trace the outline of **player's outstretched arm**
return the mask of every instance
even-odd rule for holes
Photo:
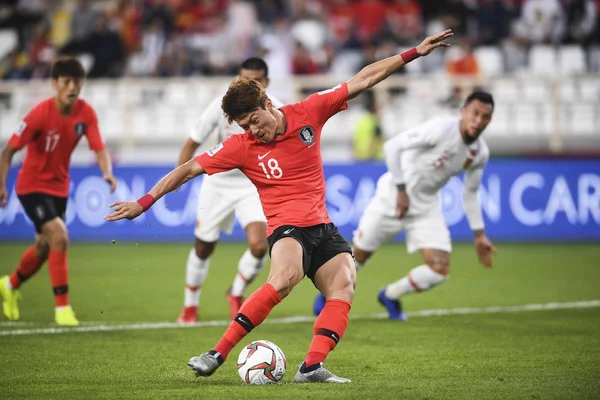
[[[113,212],[104,218],[108,221],[115,221],[123,219],[134,219],[151,207],[156,201],[166,194],[175,190],[183,184],[205,172],[198,162],[194,158],[173,170],[159,181],[148,193],[136,201],[116,202],[110,205],[113,210]]]
[[[7,144],[0,155],[0,207],[4,207],[7,203],[8,199],[8,192],[6,187],[6,183],[8,174],[12,160],[14,154],[19,150]]]
[[[399,55],[389,57],[366,66],[360,72],[347,82],[348,90],[348,98],[351,99],[359,95],[361,92],[374,86],[385,79],[397,70],[405,65],[409,62],[421,56],[425,56],[432,52],[436,47],[447,47],[451,45],[444,41],[454,35],[450,29],[449,29],[435,35],[427,37],[420,45]]]
[[[110,156],[105,147],[104,149],[97,151],[96,154],[97,163],[102,173],[103,178],[109,185],[110,189],[110,193],[112,193],[116,190],[117,186],[117,181],[113,175],[112,170],[112,164]]]

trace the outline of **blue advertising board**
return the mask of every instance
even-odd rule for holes
[[[487,235],[495,241],[600,240],[600,160],[578,160],[492,159],[486,169],[480,194]],[[148,167],[118,166],[113,171],[119,182],[118,190],[110,196],[107,186],[100,176],[97,167],[72,167],[71,172],[72,181],[66,219],[72,241],[189,241],[193,238],[198,190],[202,182],[201,177],[188,183],[178,191],[160,200],[145,214],[133,221],[105,222],[104,217],[109,211],[108,205],[115,200],[136,199],[146,193],[171,167],[165,166]],[[327,183],[327,199],[330,216],[345,237],[350,240],[362,213],[375,191],[377,180],[385,171],[384,165],[377,163],[325,164],[325,175]],[[9,197],[7,206],[0,210],[0,240],[32,240],[34,233],[33,225],[25,215],[14,190],[17,168],[11,168],[8,180]],[[472,240],[462,205],[462,177],[456,177],[449,182],[441,193],[445,216],[454,240]],[[237,222],[232,235],[222,235],[222,240],[244,240],[243,231]]]

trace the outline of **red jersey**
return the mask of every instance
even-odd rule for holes
[[[62,116],[55,105],[54,97],[41,102],[32,109],[23,120],[17,132],[10,138],[8,145],[19,150],[27,145],[27,152],[17,178],[16,187],[17,194],[22,195],[32,193],[43,193],[60,197],[67,197],[69,192],[69,169],[71,154],[82,136],[86,136],[91,150],[96,151],[103,150],[105,146],[98,129],[98,120],[93,108],[83,100],[78,99],[69,116]]]
[[[250,134],[234,135],[207,152],[197,156],[196,160],[209,175],[237,168],[241,170],[253,183],[257,188],[267,222],[268,236],[278,227],[284,225],[293,225],[301,227],[311,226],[331,222],[327,213],[325,193],[326,189],[320,149],[320,140],[322,128],[330,117],[347,108],[348,90],[346,82],[331,89],[312,95],[301,102],[285,106],[280,109],[285,115],[287,122],[287,128],[284,134],[275,138],[271,143],[263,143]]]

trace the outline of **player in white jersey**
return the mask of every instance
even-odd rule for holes
[[[265,218],[256,188],[238,169],[204,177],[199,194],[194,246],[188,256],[186,270],[186,285],[184,297],[184,307],[177,321],[182,324],[197,322],[200,291],[208,273],[210,258],[222,232],[231,233],[236,216],[247,235],[248,248],[239,261],[237,274],[227,293],[232,319],[243,302],[243,294],[247,286],[260,272],[264,264],[268,247]],[[218,143],[232,135],[244,132],[236,123],[229,124],[221,109],[221,97],[217,97],[204,111],[181,151],[178,166],[191,159],[198,148],[215,130],[218,135]],[[269,85],[268,66],[262,59],[254,57],[246,60],[241,64],[239,74],[244,77],[256,80],[265,87]],[[269,95],[275,107],[280,108],[282,104]]]
[[[445,281],[449,272],[451,245],[450,233],[445,222],[439,197],[440,190],[453,177],[465,171],[463,202],[467,218],[475,237],[475,247],[480,263],[487,267],[492,267],[491,254],[497,251],[486,236],[478,192],[484,168],[489,158],[489,150],[483,139],[479,137],[491,120],[494,104],[492,96],[484,92],[474,92],[467,97],[459,117],[435,118],[388,140],[384,146],[388,171],[379,178],[375,195],[362,216],[353,239],[353,248],[357,269],[362,267],[379,246],[402,231],[406,231],[406,243],[409,254],[419,250],[425,263],[413,268],[406,277],[385,287],[379,292],[378,301],[388,310],[390,319],[406,320],[399,298],[406,294],[425,291]],[[325,301],[319,295],[312,310],[318,315]]]

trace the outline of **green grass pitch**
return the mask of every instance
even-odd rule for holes
[[[283,385],[252,387],[241,384],[234,364],[241,346],[233,350],[229,360],[211,378],[196,378],[186,364],[188,358],[212,347],[224,330],[223,326],[44,334],[13,335],[6,332],[54,327],[52,298],[47,267],[23,286],[20,324],[10,324],[0,316],[0,399],[140,398],[149,399],[195,398],[258,399],[587,399],[600,398],[600,307],[419,317],[403,323],[368,317],[383,311],[374,298],[384,284],[404,276],[409,269],[421,263],[418,255],[407,256],[403,244],[384,246],[360,273],[349,328],[337,349],[331,353],[325,364],[335,373],[353,380],[350,385],[291,385],[298,364],[302,361],[312,337],[312,323],[264,324],[253,331],[243,343],[265,338],[281,346],[287,358],[288,368]],[[477,264],[472,245],[462,244],[454,246],[450,280],[431,292],[405,297],[404,304],[408,311],[555,303],[600,300],[600,247],[596,244],[499,244],[494,270],[487,270]],[[69,253],[71,302],[83,326],[112,325],[157,322],[174,322],[182,306],[185,265],[189,245],[117,243],[91,245],[73,244]],[[201,297],[201,321],[227,320],[228,312],[224,294],[232,280],[239,256],[245,251],[242,244],[218,244]],[[308,279],[275,309],[269,318],[309,315],[315,291]],[[11,273],[27,243],[0,243],[0,275]],[[257,288],[266,276],[266,269],[251,288]]]

